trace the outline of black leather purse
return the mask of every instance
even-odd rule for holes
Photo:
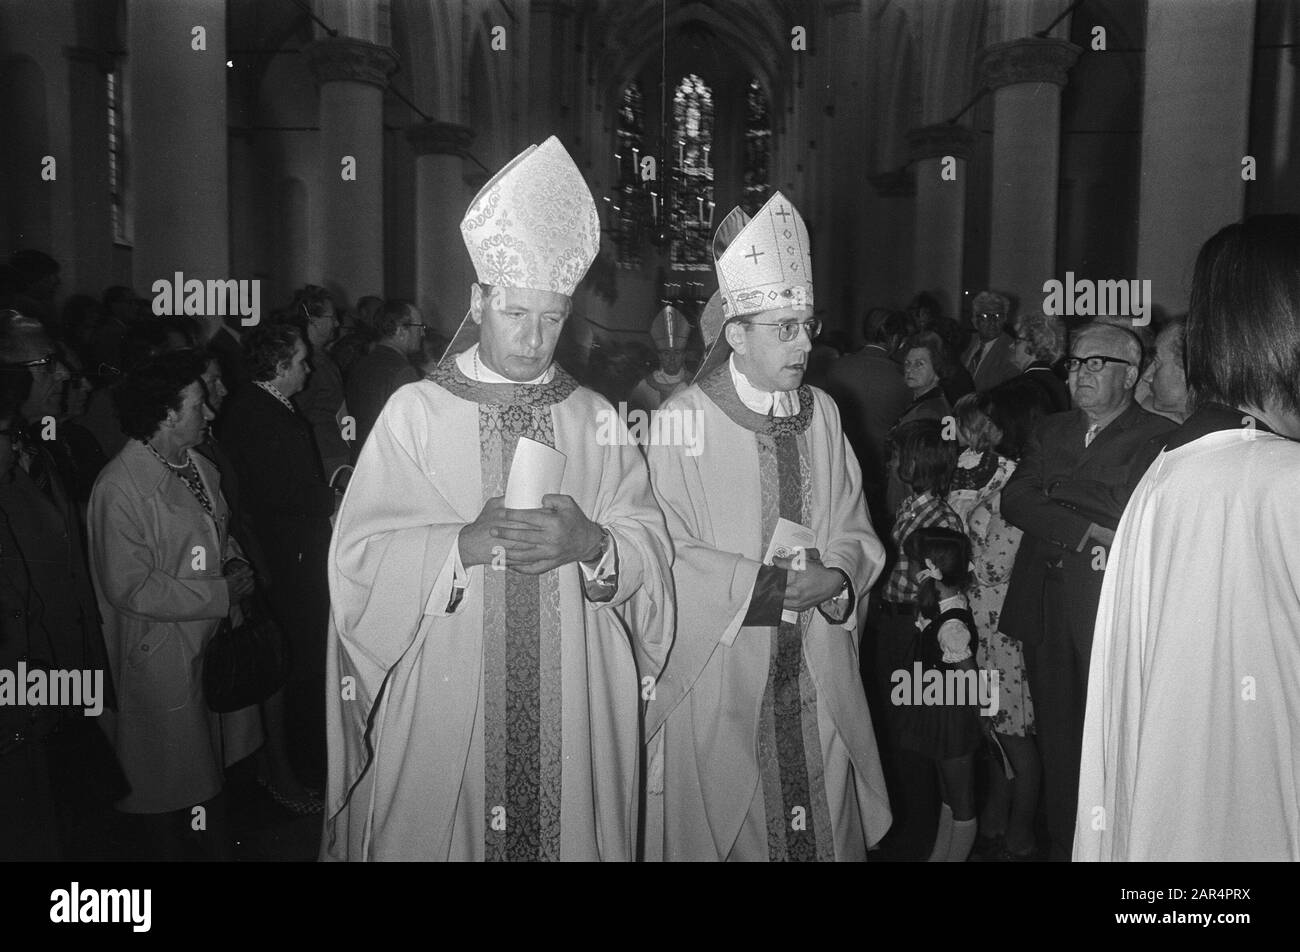
[[[287,680],[289,661],[286,639],[259,593],[244,599],[241,605],[244,619],[237,627],[225,618],[205,650],[203,665],[203,687],[208,708],[219,713],[228,713],[265,701],[284,685]]]

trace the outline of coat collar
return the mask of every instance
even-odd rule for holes
[[[146,446],[138,440],[130,439],[117,456],[120,463],[145,498],[158,496],[172,505],[192,504],[196,510],[206,515],[201,506],[181,480],[173,477],[169,469],[156,459]],[[195,448],[191,455],[194,460],[201,480],[213,505],[213,516],[219,519],[225,514],[227,507],[220,490],[220,475],[214,464]]]

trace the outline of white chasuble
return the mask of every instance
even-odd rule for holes
[[[599,422],[615,413],[607,402],[559,370],[551,382],[532,386],[472,382],[450,361],[425,380],[401,388],[387,404],[363,450],[339,514],[330,550],[331,613],[327,694],[329,767],[323,858],[345,860],[633,860],[638,803],[640,677],[657,675],[671,642],[673,614],[667,537],[638,448],[629,439],[597,441]],[[616,585],[606,601],[596,603],[576,563],[536,576],[510,572],[502,551],[498,564],[469,567],[463,595],[452,597],[458,532],[478,515],[487,499],[503,494],[519,437],[550,444],[568,457],[561,490],[613,537],[617,552]]]
[[[866,513],[858,464],[846,447],[835,406],[821,390],[800,388],[800,412],[782,419],[758,415],[740,403],[726,365],[668,401],[660,413],[693,415],[698,440],[685,447],[652,440],[648,452],[654,487],[673,537],[678,614],[674,645],[648,710],[646,731],[654,761],[648,790],[647,859],[795,861],[860,860],[889,827],[890,815],[870,714],[859,675],[857,633],[865,605],[857,604],[842,624],[832,624],[817,609],[800,613],[796,622],[772,626],[744,625],[762,559],[778,517],[811,527],[823,564],[846,573],[860,604],[882,568],[885,554]]]
[[[1122,517],[1108,557],[1096,621],[1089,673],[1073,856],[1074,861],[1300,861],[1300,492],[1300,445],[1270,432],[1241,427],[1241,412],[1212,404],[1192,415],[1139,482]]]

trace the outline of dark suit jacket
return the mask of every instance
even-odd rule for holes
[[[1001,383],[1019,375],[1020,371],[1011,359],[1011,354],[1015,341],[1003,332],[994,340],[973,374],[973,382],[976,391],[987,391]],[[962,365],[967,367],[977,349],[983,345],[983,341],[977,335],[962,356]]]
[[[241,342],[226,327],[221,326],[208,343],[209,350],[216,355],[221,370],[223,384],[230,393],[234,393],[249,383],[251,379]]]
[[[1028,367],[1018,379],[1031,383],[1040,389],[1052,408],[1052,412],[1063,412],[1071,408],[1071,397],[1066,383],[1047,365],[1035,363]]]
[[[1033,645],[1042,637],[1043,586],[1050,565],[1060,565],[1067,597],[1066,622],[1082,651],[1089,645],[1104,572],[1094,569],[1093,541],[1078,550],[1091,523],[1115,530],[1134,487],[1161,448],[1166,435],[1175,428],[1170,420],[1148,413],[1135,403],[1097,434],[1089,447],[1083,446],[1088,422],[1081,408],[1041,419],[1015,472],[1001,493],[1001,509],[1006,520],[1024,531],[1001,614],[1000,631]]]
[[[869,345],[857,352],[843,357],[831,364],[824,387],[838,405],[845,433],[857,455],[862,471],[865,486],[883,489],[886,463],[886,443],[890,430],[912,401],[912,394],[903,381],[902,370],[879,345]]]
[[[224,407],[220,441],[237,475],[239,504],[269,570],[270,584],[266,593],[277,619],[289,636],[292,652],[291,679],[306,680],[324,674],[324,644],[328,615],[327,559],[335,495],[321,472],[310,423],[256,385],[249,385],[229,399]]]
[[[384,344],[376,344],[370,352],[355,363],[347,379],[345,390],[349,413],[356,419],[356,437],[353,452],[354,460],[388,399],[401,385],[418,381],[419,376],[406,357],[393,348]]]

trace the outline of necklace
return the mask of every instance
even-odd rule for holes
[[[475,347],[473,355],[475,374],[475,380],[481,382],[482,378],[478,355],[478,348]]]
[[[170,462],[165,458],[146,440],[141,440],[156,458],[173,470],[179,471],[187,469],[192,465],[192,461],[189,457],[188,450],[186,452],[186,461],[182,464],[175,464]]]

